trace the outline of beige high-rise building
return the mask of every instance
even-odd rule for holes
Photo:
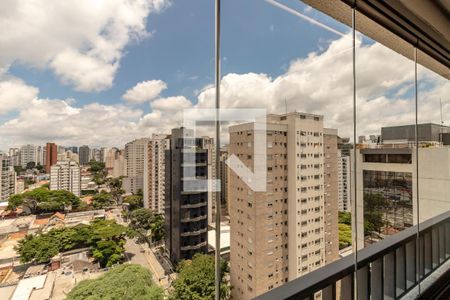
[[[136,194],[139,190],[143,190],[144,174],[144,162],[145,152],[150,138],[142,138],[130,142],[125,145],[125,158],[127,161],[127,177],[123,179],[123,187],[127,193],[131,193]]]
[[[170,138],[165,135],[158,135],[154,134],[151,140],[149,140],[145,150],[144,159],[144,170],[143,193],[144,208],[149,208],[155,212],[162,214],[164,213],[165,189],[165,151],[169,149],[170,145]]]
[[[231,170],[229,188],[231,232],[231,255],[230,260],[232,293],[233,299],[250,299],[320,267],[325,264],[325,250],[324,167],[324,132],[322,116],[303,113],[290,113],[281,115],[267,115],[267,192],[255,192]],[[255,162],[253,158],[254,124],[249,123],[229,127],[230,137],[229,153],[238,157],[251,170]]]
[[[74,195],[79,196],[81,195],[81,169],[77,162],[71,161],[58,161],[55,165],[51,166],[50,177],[50,190],[65,190],[73,193]]]
[[[340,151],[338,149],[338,140],[337,129],[331,129],[325,128],[323,136],[324,154],[324,223],[325,247],[325,264],[329,263],[339,258],[339,239],[338,220],[339,186],[339,178],[338,169]]]

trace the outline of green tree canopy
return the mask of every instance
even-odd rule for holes
[[[19,241],[15,249],[20,255],[21,262],[30,262],[45,263],[49,262],[51,258],[60,252],[81,248],[88,247],[92,248],[93,257],[99,262],[102,267],[110,266],[120,261],[123,257],[125,240],[126,228],[112,220],[97,220],[88,225],[81,224],[74,227],[69,227],[53,229],[46,233],[41,233],[34,235],[28,235]]]
[[[73,210],[79,207],[81,203],[81,200],[71,192],[63,190],[55,190],[51,191],[44,187],[41,187],[24,193],[10,196],[8,203],[8,209],[14,209],[21,205],[26,206],[30,209],[32,213],[52,212],[64,210],[66,208],[70,206]]]
[[[338,223],[346,224],[351,226],[351,213],[349,212],[339,211],[338,214]]]
[[[110,189],[110,192],[113,198],[116,202],[120,204],[121,197],[125,192],[122,188],[122,178],[110,178],[109,180],[108,178],[107,184]]]
[[[112,197],[109,193],[107,193],[104,191],[102,191],[102,192],[93,196],[92,201],[93,199],[92,205],[93,203],[94,208],[99,209],[103,208],[108,207],[114,204],[114,201]]]
[[[97,279],[93,279],[81,281],[67,296],[67,300],[84,300],[107,299],[140,300],[164,300],[164,294],[162,290],[152,280],[150,271],[139,265],[131,264],[127,264],[113,268]]]
[[[351,226],[343,223],[339,223],[338,225],[339,233],[338,231],[339,239],[339,248],[340,250],[349,246],[352,244],[352,233]]]
[[[129,204],[128,209],[131,211],[138,209],[143,207],[143,196],[133,195],[131,196],[127,196],[123,201],[124,203],[128,203]]]
[[[27,170],[31,169],[34,169],[36,167],[36,163],[34,162],[29,162],[26,164],[26,168]]]
[[[181,261],[179,265],[179,271],[178,278],[174,281],[173,286],[174,290],[170,297],[173,300],[211,300],[215,299],[215,278],[214,257],[209,255],[197,254],[190,260]],[[229,299],[230,289],[225,279],[227,277],[228,267],[226,262],[222,261],[221,268],[221,284],[220,299]]]

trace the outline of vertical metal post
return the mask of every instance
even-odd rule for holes
[[[215,125],[215,163],[216,183],[218,183],[221,178],[220,177],[220,126],[219,114],[220,104],[220,83],[221,79],[220,60],[220,0],[215,0],[215,92],[216,90],[215,99],[216,116]],[[216,205],[215,213],[216,211],[215,220],[216,225],[215,232],[216,232],[215,245],[215,299],[220,300],[221,269],[220,250],[221,252],[220,241],[220,214],[221,208],[220,193],[215,185]]]
[[[421,255],[420,240],[420,220],[419,197],[419,152],[418,129],[418,99],[417,66],[417,44],[414,48],[414,82],[415,104],[415,146],[416,166],[415,170],[416,174],[416,210],[417,214],[416,218],[417,230],[416,246],[417,244],[416,253],[416,264],[418,272],[417,271],[418,292],[420,296],[420,259]]]
[[[358,258],[357,260],[358,249],[357,240],[358,242],[357,219],[357,161],[356,163],[357,153],[356,145],[357,137],[357,126],[356,93],[356,30],[355,9],[353,6],[352,11],[352,65],[353,87],[353,126],[354,124],[353,141],[354,145],[353,150],[353,170],[354,192],[354,197],[352,205],[352,210],[354,213],[352,217],[352,223],[354,224],[354,228],[353,250],[355,251],[354,260],[354,271],[356,275],[357,268]],[[358,286],[357,285],[357,276],[353,276],[354,284],[353,297],[356,298]]]

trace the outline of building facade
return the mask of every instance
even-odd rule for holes
[[[0,154],[0,201],[7,201],[10,196],[16,193],[16,183],[17,185],[16,174],[12,165],[11,167],[9,163],[9,158],[5,155]]]
[[[207,185],[203,184],[197,189],[191,189],[191,185],[196,183],[195,179],[208,179],[208,150],[202,148],[203,143],[202,139],[193,137],[193,131],[183,128],[172,129],[170,141],[170,148],[166,152],[166,165],[165,180],[166,186],[165,197],[165,239],[166,249],[172,261],[177,262],[182,259],[190,259],[196,253],[207,253],[208,247],[208,240],[207,236],[208,226],[208,198]],[[190,161],[185,161],[188,156]]]
[[[267,120],[267,192],[255,192],[231,170],[228,196],[230,203],[231,238],[231,274],[232,295],[234,299],[250,299],[320,267],[325,264],[324,205],[324,133],[322,116],[302,113],[290,113],[283,115],[268,115]],[[229,153],[237,156],[251,170],[255,162],[253,155],[254,124],[248,123],[229,127],[230,137]]]
[[[127,193],[131,193],[135,194],[139,191],[143,191],[144,173],[144,162],[145,154],[150,138],[141,138],[130,142],[125,145],[125,158],[127,162],[127,177],[123,179],[123,187]]]
[[[339,186],[339,171],[338,164],[339,160],[338,139],[337,130],[325,128],[323,134],[324,158],[324,225],[325,247],[325,263],[327,264],[339,258],[339,239],[338,220]]]
[[[54,143],[47,143],[45,147],[45,171],[49,174],[51,170],[51,165],[52,167],[56,163],[58,159],[57,158],[58,154],[57,153],[57,145]]]
[[[165,135],[153,135],[151,141],[150,139],[145,149],[144,158],[144,168],[143,191],[143,197],[144,207],[148,208],[157,213],[164,214],[165,190],[165,151],[170,149],[170,139]]]
[[[36,163],[37,159],[37,148],[35,145],[27,144],[28,145],[21,146],[20,149],[20,161],[22,168],[26,168],[26,167],[28,163],[32,162]]]
[[[59,161],[51,167],[50,178],[50,190],[65,190],[71,192],[77,196],[81,196],[81,169],[77,162],[71,161]]]
[[[80,149],[78,150],[79,154],[79,164],[82,165],[86,165],[89,163],[90,159],[90,149],[88,146],[84,145],[78,148]]]

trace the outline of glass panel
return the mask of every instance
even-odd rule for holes
[[[416,209],[416,198],[414,194],[416,183],[414,175],[415,143],[415,100],[414,83],[415,77],[414,48],[407,43],[359,13],[356,13],[356,91],[357,98],[356,105],[356,134],[358,138],[356,149],[352,158],[354,163],[352,187],[356,193],[356,214],[357,260],[377,243],[388,237],[393,236],[415,224]],[[402,249],[395,250],[377,260],[376,256],[371,264],[374,269],[381,263],[382,268],[378,275],[372,274],[371,282],[377,286],[380,282],[381,293],[388,298],[394,298],[406,292],[405,276],[406,268]],[[357,277],[359,297],[364,298],[369,292],[363,276],[358,272]],[[370,38],[377,35],[377,41]]]
[[[351,28],[298,1],[224,1],[222,21],[222,74],[221,107],[246,109],[251,108],[265,109],[266,141],[261,147],[257,145],[254,120],[235,120],[228,128],[228,155],[234,155],[253,172],[264,160],[266,172],[255,175],[265,177],[264,191],[255,191],[239,170],[230,170],[228,192],[231,250],[230,259],[232,295],[234,299],[250,299],[313,271],[352,252],[350,189],[350,139],[353,135],[352,101],[352,47]],[[264,156],[257,156],[256,151],[265,151]],[[344,212],[339,220],[339,208]],[[349,8],[347,20],[351,19]]]
[[[450,82],[448,76],[448,69],[444,69],[447,73],[439,72],[443,69],[439,64],[429,59],[426,54],[418,51],[417,69],[418,111],[418,136],[419,140],[418,157],[418,171],[417,179],[419,184],[418,197],[419,201],[417,221],[421,223],[443,214],[449,214],[450,208],[450,139],[450,115]],[[444,271],[449,269],[449,262],[441,266],[450,255],[450,249],[447,240],[450,235],[449,226],[437,226],[427,235],[421,236],[421,245],[420,276],[421,280],[420,289],[423,293]],[[433,272],[434,276],[427,276]]]

